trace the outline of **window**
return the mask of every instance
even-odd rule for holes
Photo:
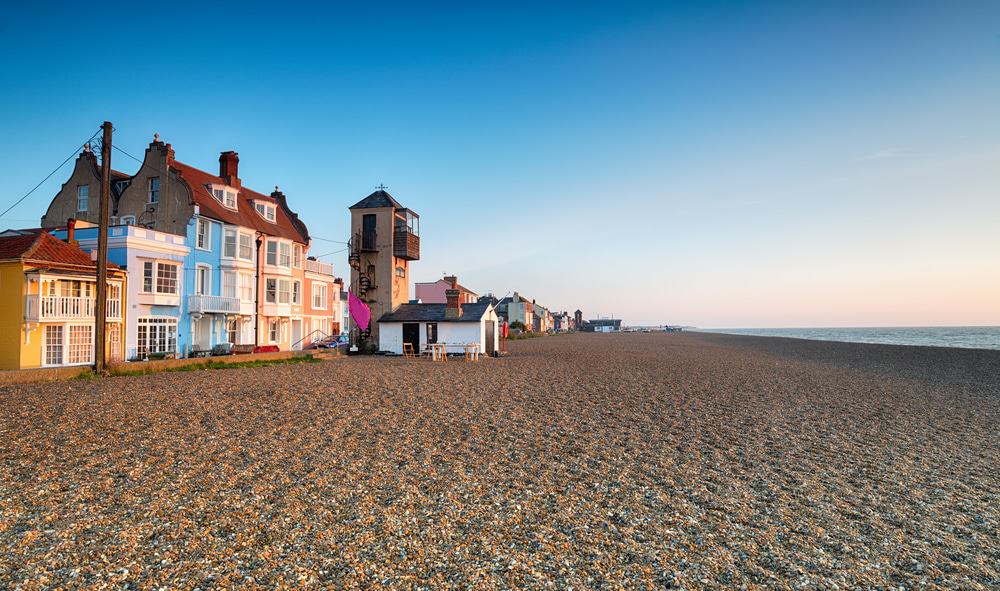
[[[239,328],[239,321],[236,319],[231,319],[226,322],[226,332],[227,342],[231,344],[238,344]]]
[[[313,303],[312,307],[315,309],[326,309],[327,305],[327,286],[326,284],[314,282],[312,285],[312,293]]]
[[[176,353],[177,327],[177,319],[166,317],[139,317],[137,321],[137,356],[141,358],[150,353]]]
[[[279,243],[279,266],[288,268],[290,265],[290,251],[291,249],[289,243]]]
[[[293,258],[292,263],[295,268],[301,268],[302,264],[302,255],[303,253],[301,245],[295,244],[293,248]]]
[[[154,177],[149,179],[148,184],[148,199],[149,203],[158,203],[159,199],[160,185],[160,181],[158,177]]]
[[[237,209],[236,192],[231,190],[225,190],[225,196],[224,205],[228,208],[233,209]]]
[[[254,251],[253,246],[253,236],[250,234],[241,232],[239,235],[239,258],[246,260],[253,260],[253,255]]]
[[[279,339],[279,321],[276,319],[272,319],[268,321],[268,337],[270,343],[277,343]]]
[[[274,241],[268,240],[266,246],[266,264],[274,266],[277,266],[278,257],[277,253],[278,247],[278,243]]]
[[[210,225],[207,220],[199,218],[197,219],[196,234],[196,247],[203,250],[210,250]]]
[[[278,304],[290,304],[290,281],[286,279],[278,279]]]
[[[237,253],[237,230],[230,228],[224,230],[223,252],[223,256],[228,257],[236,257]]]
[[[157,263],[156,284],[156,293],[165,294],[177,294],[177,265],[171,264]]]
[[[89,210],[89,185],[82,185],[77,187],[78,191],[77,202],[77,211],[84,212]]]
[[[48,325],[45,328],[45,365],[61,365],[63,362],[63,326],[59,325],[58,326]]]
[[[236,298],[237,296],[237,274],[234,272],[224,272],[222,285],[223,289],[222,295],[225,297]]]
[[[195,293],[199,295],[208,295],[210,292],[210,268],[206,266],[198,266],[195,271]]]
[[[142,293],[153,293],[153,283],[155,262],[150,261],[143,262],[143,274]]]
[[[214,198],[221,203],[224,203],[224,190],[219,188],[214,188],[212,191]]]
[[[267,278],[265,281],[265,301],[268,303],[277,303],[277,280],[273,278]]]
[[[271,204],[260,202],[255,202],[255,208],[259,215],[260,215],[265,219],[273,223],[276,218],[276,213],[275,206]]]
[[[126,215],[120,217],[119,221],[120,225],[136,225],[136,217],[133,215]]]
[[[68,356],[67,363],[72,364],[85,364],[93,362],[94,345],[93,340],[93,331],[94,327],[91,325],[73,325],[69,327],[69,337]]]
[[[240,273],[239,277],[240,287],[240,298],[244,301],[254,301],[254,275],[247,273]]]
[[[296,305],[301,304],[301,281],[293,281],[291,287],[292,287],[291,298],[291,303]]]
[[[437,343],[437,330],[438,326],[437,323],[426,323],[426,342],[429,344],[433,344]]]
[[[395,269],[395,274],[396,276],[401,278],[405,278],[405,271],[404,267],[398,265]]]

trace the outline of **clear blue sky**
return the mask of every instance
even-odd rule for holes
[[[415,280],[433,280],[448,271],[479,292],[517,290],[549,307],[623,317],[627,323],[679,323],[703,326],[787,326],[1000,324],[1000,2],[564,3],[384,3],[299,8],[288,5],[85,4],[8,6],[0,26],[3,125],[1,210],[25,193],[107,119],[115,122],[117,144],[139,156],[155,131],[174,146],[179,160],[212,170],[221,150],[238,149],[244,183],[265,192],[278,183],[316,236],[344,240],[349,206],[383,182],[400,201],[422,214],[422,260],[413,265]],[[0,222],[5,227],[34,225],[68,172],[68,167]],[[115,167],[134,172],[135,165],[116,153]],[[315,254],[337,250],[337,245],[316,242]],[[346,273],[344,254],[326,257]]]

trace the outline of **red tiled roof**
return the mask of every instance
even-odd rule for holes
[[[206,186],[210,184],[225,185],[225,179],[174,160],[172,166],[191,189],[193,200],[199,206],[201,215],[227,223],[255,229],[263,234],[292,240],[299,243],[308,244],[309,237],[307,228],[288,207],[282,194],[277,198],[258,193],[245,187],[239,189],[237,201],[238,212],[227,208],[214,197]],[[266,201],[276,206],[276,223],[271,223],[258,214],[253,205],[254,200]]]
[[[90,255],[78,247],[59,240],[47,232],[42,233],[0,237],[0,260],[17,260],[75,266],[79,266],[96,268],[96,262],[92,260]],[[109,262],[108,268],[119,268],[114,264]]]

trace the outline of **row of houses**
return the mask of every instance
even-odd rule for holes
[[[220,153],[218,175],[177,161],[171,145],[154,136],[136,173],[113,172],[108,237],[108,349],[111,359],[122,360],[193,356],[216,350],[293,350],[306,348],[347,328],[344,282],[335,276],[333,265],[311,257],[312,241],[306,224],[295,213],[278,187],[266,195],[243,185],[239,175],[239,156],[234,150]],[[86,147],[78,157],[70,176],[52,200],[38,228],[0,232],[1,297],[4,311],[0,323],[7,328],[0,337],[0,369],[93,364],[100,174],[96,156]]]

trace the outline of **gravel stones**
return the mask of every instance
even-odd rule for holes
[[[996,380],[943,380],[922,356],[918,372],[902,371],[896,347],[884,363],[867,348],[863,363],[846,363],[841,343],[828,364],[814,342],[804,351],[772,340],[688,334],[570,335],[511,343],[512,356],[474,363],[351,357],[317,364],[165,374],[10,387],[0,390],[0,588],[201,588],[447,588],[990,589],[1000,587],[1000,408]],[[1000,367],[1000,354],[983,359]]]

